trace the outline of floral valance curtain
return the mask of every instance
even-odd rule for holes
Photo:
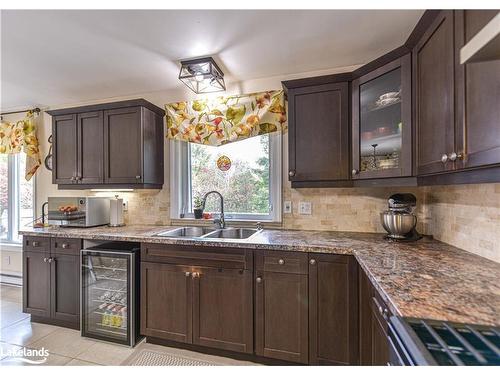
[[[27,154],[25,176],[26,180],[30,180],[41,164],[39,145],[36,133],[35,115],[32,111],[28,111],[24,119],[13,123],[7,122],[3,120],[0,123],[0,153],[7,154],[15,154],[23,151]]]
[[[282,130],[286,122],[286,117],[284,101],[284,92],[280,91],[271,91],[241,95],[236,95],[184,102],[178,102],[165,105],[167,117],[167,138],[208,145],[217,146],[264,134]]]

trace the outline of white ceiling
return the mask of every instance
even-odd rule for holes
[[[6,11],[1,10],[1,106],[3,110],[34,105],[46,106],[181,88],[182,84],[178,79],[179,60],[208,55],[214,56],[226,75],[226,81],[230,82],[334,68],[365,63],[401,45],[406,39],[424,11],[416,10],[321,10],[317,11],[269,10],[198,11],[194,10],[57,10]]]

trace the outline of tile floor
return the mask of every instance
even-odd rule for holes
[[[188,357],[205,361],[213,362],[222,365],[254,365],[254,363],[207,355],[189,351],[150,344],[143,341],[133,349],[81,337],[79,331],[38,323],[31,323],[29,314],[22,313],[22,288],[0,284],[0,366],[10,366],[29,365],[28,363],[14,360],[7,355],[8,350],[38,349],[45,348],[49,353],[48,359],[43,365],[87,366],[110,365],[115,366],[120,365],[136,352],[143,349],[149,349],[157,352]],[[37,357],[28,357],[33,360]]]

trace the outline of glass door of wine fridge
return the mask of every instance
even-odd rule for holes
[[[109,341],[134,347],[137,337],[136,333],[138,324],[136,310],[137,293],[136,282],[136,251],[117,251],[113,249],[105,249],[105,247],[117,247],[106,244],[82,250],[81,255],[81,330],[82,336]]]

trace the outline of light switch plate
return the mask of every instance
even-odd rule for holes
[[[124,199],[123,202],[123,211],[128,211],[128,201]]]
[[[292,202],[290,201],[284,201],[283,208],[283,213],[288,214],[292,213]]]
[[[301,202],[299,202],[299,214],[302,215],[311,215],[312,213],[312,206],[311,202],[305,201]]]

